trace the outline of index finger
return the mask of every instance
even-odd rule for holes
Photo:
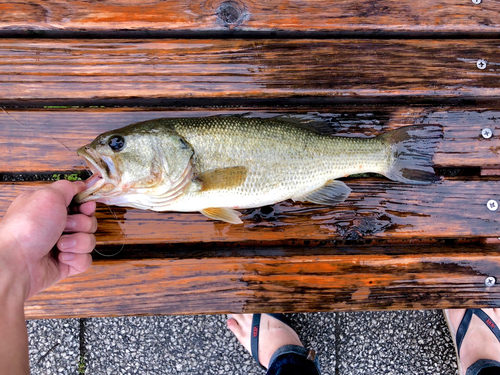
[[[85,189],[85,183],[81,181],[72,182],[65,180],[61,180],[53,183],[50,188],[57,190],[63,198],[65,202],[66,207],[69,206],[74,196]]]
[[[96,202],[94,201],[90,201],[82,204],[77,204],[73,203],[69,206],[69,210],[71,214],[74,214],[81,213],[85,215],[90,216],[94,215],[96,210]]]

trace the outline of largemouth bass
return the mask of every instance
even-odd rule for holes
[[[413,184],[426,184],[439,181],[431,165],[435,148],[442,135],[442,127],[433,125],[404,127],[373,138],[336,137],[311,130],[280,119],[266,119],[239,117],[206,117],[202,118],[172,118],[152,120],[134,124],[99,135],[94,141],[78,150],[78,154],[86,160],[93,174],[87,181],[87,189],[76,197],[77,202],[98,201],[106,204],[158,211],[200,212],[210,218],[236,224],[242,223],[238,209],[252,208],[272,204],[289,199],[325,205],[335,205],[345,200],[352,191],[345,183],[336,179],[353,174],[372,172],[381,174],[393,180]]]

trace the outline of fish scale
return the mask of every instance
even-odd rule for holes
[[[404,183],[430,183],[439,181],[432,168],[432,159],[437,142],[442,136],[442,127],[433,125],[403,127],[374,138],[337,137],[312,131],[301,123],[294,124],[282,119],[265,119],[227,116],[223,117],[157,119],[135,124],[100,135],[89,145],[78,150],[102,180],[78,196],[81,201],[96,200],[110,204],[162,211],[201,212],[212,218],[233,223],[241,222],[233,209],[258,207],[289,199],[331,205],[341,202],[349,195],[350,189],[342,182],[335,179],[356,173],[375,172]],[[118,144],[124,148],[112,150]]]

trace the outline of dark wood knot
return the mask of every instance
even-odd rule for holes
[[[357,228],[353,228],[349,229],[342,234],[342,239],[345,241],[360,241],[364,239],[364,236],[361,231]]]
[[[217,23],[229,28],[233,28],[239,25],[245,21],[249,19],[249,15],[244,5],[234,1],[229,0],[222,3],[216,10],[217,19]]]

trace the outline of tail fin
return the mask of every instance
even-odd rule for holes
[[[394,130],[380,136],[383,141],[391,145],[392,155],[392,162],[388,172],[384,175],[393,180],[411,184],[427,184],[436,182],[442,179],[434,173],[432,160],[436,149],[443,136],[443,131],[441,125],[417,125],[415,126],[409,126]]]

